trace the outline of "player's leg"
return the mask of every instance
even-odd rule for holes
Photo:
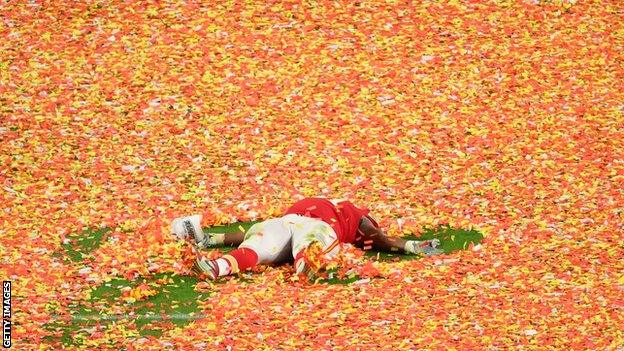
[[[285,222],[284,217],[280,217],[267,220],[263,222],[253,225],[247,232],[245,236],[245,240],[240,244],[239,248],[245,248],[253,250],[258,254],[258,264],[268,264],[278,262],[288,257],[290,252],[291,232]]]
[[[289,215],[287,220],[292,232],[292,255],[294,259],[294,266],[297,273],[302,273],[313,267],[308,267],[303,256],[305,250],[314,244],[318,244],[322,253],[326,258],[330,258],[336,255],[340,251],[340,246],[336,234],[329,224],[318,219],[295,215]]]
[[[195,267],[207,274],[213,279],[219,277],[243,271],[258,264],[265,264],[278,262],[286,258],[290,255],[290,250],[291,234],[289,229],[285,224],[283,218],[274,218],[253,225],[247,232],[244,240],[238,248],[225,255],[221,258],[214,260],[199,259]]]

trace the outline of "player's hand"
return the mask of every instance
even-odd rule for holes
[[[439,247],[440,243],[439,239],[433,239],[427,240],[422,241],[412,240],[406,242],[405,247],[405,252],[413,254],[422,254],[426,256],[430,256],[437,255],[444,253]]]

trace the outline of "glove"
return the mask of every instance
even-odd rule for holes
[[[439,239],[433,239],[429,240],[419,241],[413,240],[407,241],[405,245],[404,252],[412,254],[422,254],[426,256],[430,256],[442,254],[443,250],[439,249],[438,247],[440,243]]]

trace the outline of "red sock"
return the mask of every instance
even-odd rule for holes
[[[247,269],[256,265],[258,261],[258,257],[257,253],[253,250],[248,248],[237,248],[223,257],[230,256],[236,261],[237,267],[233,267],[233,271],[235,272],[239,271],[243,271]]]

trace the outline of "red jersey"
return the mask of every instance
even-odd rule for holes
[[[379,225],[368,215],[369,210],[365,208],[359,208],[348,201],[343,201],[335,205],[329,200],[322,198],[306,198],[297,202],[288,209],[285,214],[297,214],[308,217],[320,219],[329,224],[334,230],[339,241],[345,243],[354,243],[356,240],[356,235],[361,218],[365,216],[371,220],[376,227]]]

